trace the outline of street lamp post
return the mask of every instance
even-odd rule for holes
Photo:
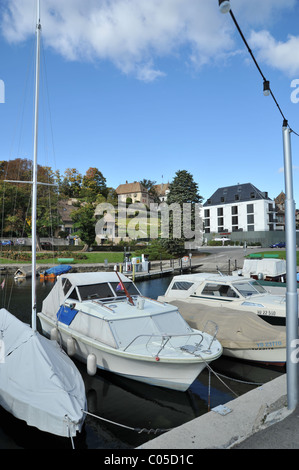
[[[297,282],[296,242],[295,203],[293,197],[292,156],[290,135],[292,131],[289,127],[286,118],[283,122],[284,173],[285,177],[285,191],[286,195],[285,202],[285,226],[286,248],[287,279],[286,296],[286,316],[287,370],[287,389],[288,409],[293,410],[298,406],[298,360],[296,354],[296,348],[298,345],[298,305]],[[236,21],[232,12],[229,0],[218,0],[220,11],[226,13],[230,12],[231,16],[237,27],[254,61],[264,80],[264,87],[263,91],[265,96],[272,96],[280,112],[282,113],[274,96],[270,88],[270,82],[265,79]]]
[[[298,331],[298,305],[297,282],[296,244],[295,206],[295,202],[293,198],[292,156],[291,147],[290,129],[287,122],[284,119],[283,126],[284,167],[286,199],[285,197],[285,216],[286,256],[287,271],[286,274],[287,281],[286,304],[286,329],[287,351],[287,375],[288,409],[295,409],[298,403],[298,361],[296,357],[295,350],[297,345]]]

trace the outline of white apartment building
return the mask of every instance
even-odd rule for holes
[[[276,225],[276,215],[275,202],[268,197],[268,193],[260,191],[250,183],[238,185],[220,188],[203,204],[203,209],[204,232],[209,233],[222,234],[241,231],[273,231],[278,229]]]

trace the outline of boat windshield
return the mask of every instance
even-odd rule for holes
[[[82,301],[87,300],[113,298],[120,296],[126,296],[125,292],[122,288],[121,283],[115,282],[105,283],[94,284],[88,285],[78,286],[79,293]],[[123,282],[124,285],[129,294],[134,295],[140,294],[135,286],[132,282]]]
[[[236,288],[239,293],[244,297],[247,297],[252,295],[263,294],[267,293],[267,291],[256,281],[250,281],[248,282],[237,282],[233,284],[234,288]]]
[[[124,296],[126,295],[124,289],[123,291],[122,286],[120,282],[111,282],[110,284],[116,296]],[[124,286],[129,294],[132,295],[137,295],[140,293],[139,292],[133,282],[123,282]]]
[[[106,298],[115,297],[115,295],[108,283],[100,283],[98,284],[94,284],[88,285],[78,286],[79,293],[82,301],[102,298]]]

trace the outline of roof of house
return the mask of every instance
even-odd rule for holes
[[[169,190],[169,183],[160,183],[162,184],[154,185],[154,188],[156,192],[159,196],[163,196],[165,195],[167,190]]]
[[[59,214],[61,218],[64,223],[71,222],[73,222],[71,215],[72,212],[77,209],[77,208],[72,205],[69,200],[63,200],[59,201],[57,206]]]
[[[232,186],[228,186],[220,188],[202,205],[205,206],[213,206],[218,205],[231,204],[239,202],[244,202],[264,199],[269,201],[271,200],[268,196],[268,192],[263,192],[258,189],[251,183],[244,184],[239,184]]]
[[[136,182],[123,184],[119,185],[116,189],[116,193],[119,195],[120,194],[127,194],[134,193],[147,192],[147,189],[139,182],[138,182],[134,181]]]

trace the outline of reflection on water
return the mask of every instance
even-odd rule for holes
[[[221,375],[223,382],[207,369],[203,371],[187,392],[182,393],[144,384],[117,376],[108,372],[100,371],[93,378],[87,375],[84,364],[75,362],[82,375],[85,383],[89,412],[106,420],[106,421],[87,415],[84,431],[80,437],[75,439],[75,448],[106,449],[127,449],[136,447],[169,429],[176,427],[205,413],[211,408],[223,404],[252,389],[258,384],[264,383],[277,377],[281,372],[254,366],[222,357],[212,364],[213,370]],[[0,417],[0,448],[56,448],[63,447],[70,448],[71,444],[64,439],[54,438],[27,427],[1,410]],[[2,305],[24,322],[30,323],[31,313],[31,279],[16,284],[11,276],[6,278],[5,288],[0,291]],[[162,277],[157,279],[136,283],[143,296],[155,298],[164,293],[170,282],[171,277]],[[43,300],[54,285],[49,281],[37,284],[37,306],[39,312]]]

